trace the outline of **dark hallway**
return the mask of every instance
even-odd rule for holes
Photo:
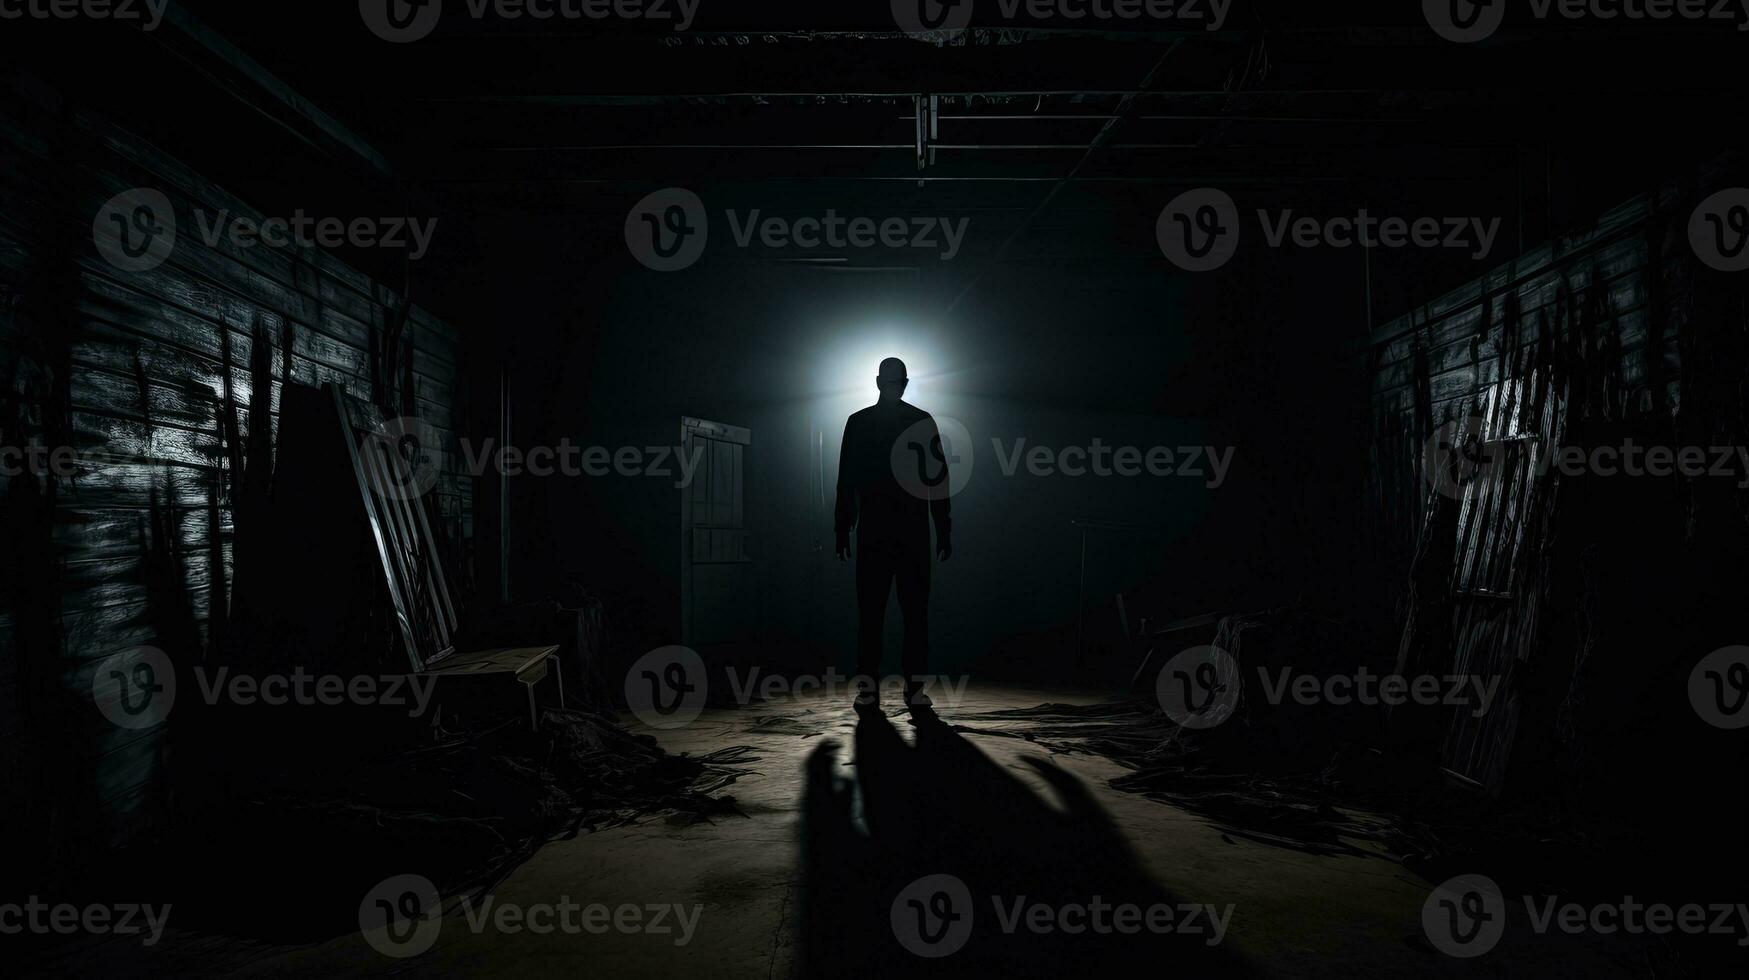
[[[840,975],[1739,976],[1749,951],[1749,783],[1749,184],[1741,132],[1749,4],[1677,0],[1306,4],[1289,0],[999,0],[718,3],[713,0],[0,0],[0,828],[14,851],[0,871],[0,959],[14,975],[836,976]]]

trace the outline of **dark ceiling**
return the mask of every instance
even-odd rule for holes
[[[997,0],[983,0],[963,35],[920,39],[900,31],[889,2],[698,2],[694,23],[682,32],[670,21],[473,18],[465,0],[453,0],[431,36],[407,45],[386,43],[364,27],[358,5],[184,0],[193,14],[378,150],[400,178],[425,184],[537,188],[578,201],[590,185],[818,181],[977,183],[999,193],[1004,183],[1158,181],[1254,185],[1459,178],[1512,161],[1516,147],[1598,127],[1617,129],[1623,142],[1672,137],[1695,144],[1732,137],[1720,124],[1741,104],[1743,35],[1727,24],[1673,26],[1597,20],[1506,28],[1483,45],[1454,45],[1429,30],[1418,3],[1313,3],[1296,0],[1235,0],[1221,30],[1084,29],[1089,21],[1004,19]],[[918,93],[941,97],[934,160],[919,174],[913,106]],[[1700,106],[1676,99],[1682,92],[1709,93]]]
[[[404,213],[445,215],[449,268],[466,268],[502,246],[500,230],[461,231],[480,217],[586,215],[611,250],[627,207],[650,189],[685,185],[720,203],[770,207],[915,207],[982,214],[973,278],[1042,225],[1053,233],[1035,257],[1100,254],[1112,262],[1161,261],[1151,244],[1154,215],[1179,188],[1222,185],[1249,204],[1349,208],[1371,204],[1506,217],[1505,240],[1528,246],[1567,229],[1741,141],[1745,33],[1719,21],[1671,25],[1622,20],[1532,21],[1520,4],[1488,42],[1457,45],[1430,30],[1420,3],[1233,0],[1221,30],[1087,27],[1093,20],[1002,18],[1006,0],[977,0],[970,29],[952,36],[905,34],[889,0],[814,2],[696,0],[695,22],[472,17],[481,0],[448,0],[433,33],[412,43],[392,44],[370,31],[355,0],[176,0],[181,11],[157,31],[9,24],[0,45],[70,94],[192,160],[219,182],[273,213],[316,202],[338,213],[366,213],[390,200]],[[1422,270],[1400,255],[1402,297],[1425,296],[1477,274],[1473,266]],[[917,106],[935,106],[936,128],[919,165]]]

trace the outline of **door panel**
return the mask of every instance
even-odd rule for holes
[[[700,462],[690,485],[681,493],[682,578],[681,583],[682,643],[697,649],[752,640],[756,622],[753,609],[753,574],[746,497],[751,434],[746,428],[687,417],[682,419],[682,452],[688,460],[696,455]]]

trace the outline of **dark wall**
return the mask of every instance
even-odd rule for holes
[[[4,380],[1,444],[67,447],[77,455],[72,470],[3,478],[7,546],[0,625],[0,750],[10,785],[33,786],[31,804],[63,828],[104,837],[143,830],[161,784],[166,748],[163,726],[134,731],[108,723],[91,704],[92,673],[104,658],[140,644],[162,648],[181,667],[211,652],[235,577],[236,506],[249,480],[268,472],[282,383],[339,384],[361,397],[376,397],[387,375],[372,357],[403,305],[397,293],[320,252],[205,243],[195,211],[261,218],[260,212],[201,175],[201,164],[147,143],[100,115],[72,106],[44,84],[14,76],[0,123],[0,296],[0,380]],[[167,262],[147,271],[120,270],[100,256],[93,236],[105,201],[131,187],[161,191],[177,215],[178,235]],[[445,323],[415,308],[410,312],[412,407],[454,441],[458,334]],[[447,530],[459,540],[471,535],[471,488],[446,455],[438,494]]]
[[[1697,205],[1713,191],[1740,183],[1740,164],[1721,156],[1687,176],[1636,196],[1570,234],[1537,246],[1491,273],[1377,327],[1371,353],[1373,483],[1366,498],[1374,519],[1371,551],[1403,628],[1399,670],[1498,677],[1507,693],[1501,710],[1482,725],[1452,720],[1439,749],[1444,765],[1494,789],[1580,795],[1601,792],[1623,771],[1641,772],[1661,786],[1605,816],[1600,824],[1655,818],[1680,798],[1724,821],[1737,812],[1736,785],[1692,772],[1688,744],[1714,736],[1686,702],[1689,671],[1709,652],[1738,642],[1743,537],[1740,471],[1730,447],[1743,445],[1744,308],[1741,282],[1699,260],[1688,234]],[[1701,452],[1705,473],[1636,472],[1622,457],[1628,449]],[[1497,448],[1466,450],[1467,464],[1433,493],[1428,459],[1451,459],[1446,447],[1470,432]],[[1499,448],[1501,438],[1527,450],[1610,451],[1600,465],[1530,466],[1522,452]],[[1740,743],[1714,741],[1723,756],[1741,753]]]

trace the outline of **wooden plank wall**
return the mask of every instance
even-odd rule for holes
[[[1483,276],[1373,329],[1371,406],[1374,427],[1372,500],[1380,541],[1376,543],[1389,580],[1402,583],[1425,510],[1427,489],[1418,469],[1426,440],[1445,422],[1473,412],[1490,386],[1514,373],[1519,352],[1534,347],[1542,329],[1564,335],[1576,321],[1600,324],[1612,333],[1608,345],[1619,343],[1620,379],[1630,404],[1645,412],[1656,405],[1671,411],[1680,403],[1679,312],[1668,300],[1666,281],[1682,273],[1686,240],[1680,207],[1693,198],[1673,186],[1627,201],[1583,230],[1537,247]],[[1577,308],[1586,304],[1595,312],[1580,316]]]
[[[1373,330],[1375,348],[1374,405],[1380,414],[1414,409],[1416,344],[1424,351],[1431,413],[1436,422],[1449,418],[1454,404],[1501,379],[1501,351],[1536,342],[1539,316],[1557,317],[1556,303],[1564,286],[1571,294],[1584,297],[1601,287],[1609,309],[1621,323],[1623,370],[1634,385],[1648,380],[1642,352],[1649,321],[1648,229],[1654,215],[1661,211],[1659,195],[1651,195],[1620,205],[1587,230],[1543,245],[1481,277]],[[1515,324],[1499,313],[1515,301],[1519,312]],[[1484,312],[1490,303],[1497,314],[1484,324]],[[1668,382],[1675,385],[1673,361]],[[1662,348],[1674,352],[1673,343]]]
[[[339,383],[358,396],[371,398],[371,346],[401,306],[397,293],[316,250],[206,244],[197,233],[194,210],[264,218],[177,158],[102,120],[65,110],[53,96],[14,80],[0,126],[0,382],[32,357],[23,310],[46,269],[65,267],[77,310],[69,310],[72,424],[82,472],[61,490],[54,522],[55,551],[64,568],[62,681],[87,709],[93,665],[121,649],[155,640],[144,618],[146,534],[155,494],[182,540],[193,612],[203,631],[213,602],[205,556],[216,537],[230,566],[230,507],[209,511],[209,492],[222,478],[217,419],[227,380],[239,408],[252,404],[249,364],[257,322],[274,345],[272,407],[277,419],[285,326],[293,339],[289,376],[301,384]],[[78,720],[68,754],[80,769],[83,793],[107,816],[99,825],[114,841],[148,822],[161,743],[159,730],[129,731],[107,724],[93,708]],[[456,449],[458,334],[453,328],[421,309],[410,310],[417,413],[443,437],[442,474],[437,489],[445,525],[467,556],[472,535],[471,487]],[[120,272],[97,255],[91,225],[101,205],[122,190],[144,187],[166,193],[178,211],[179,235],[170,261],[146,273]],[[14,609],[0,607],[0,772],[18,774],[24,745]]]

